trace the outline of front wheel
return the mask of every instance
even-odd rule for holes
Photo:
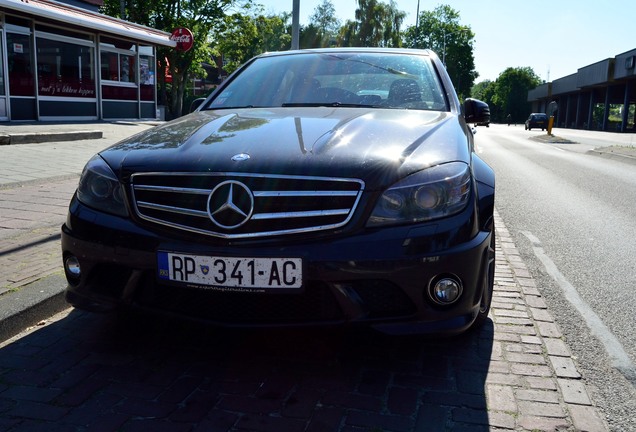
[[[494,221],[492,225],[490,243],[487,250],[485,268],[483,269],[482,282],[482,292],[478,314],[472,327],[478,327],[483,325],[487,321],[492,301],[494,285],[495,265],[496,252],[495,249],[495,232]]]

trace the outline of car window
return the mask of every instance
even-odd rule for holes
[[[431,60],[428,56],[391,53],[322,53],[312,52],[259,58],[254,61],[232,80],[209,104],[209,108],[217,109],[243,107],[320,106],[355,106],[436,110],[448,110],[448,104]]]

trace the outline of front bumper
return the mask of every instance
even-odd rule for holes
[[[306,240],[281,244],[271,241],[241,245],[211,245],[205,241],[167,240],[165,236],[139,227],[131,221],[94,212],[73,200],[67,223],[62,228],[63,259],[77,257],[82,274],[78,278],[67,272],[68,286],[66,293],[67,302],[77,307],[94,311],[108,311],[125,306],[226,326],[311,326],[362,325],[374,327],[386,333],[451,334],[465,331],[477,317],[482,288],[483,273],[487,267],[487,250],[490,243],[490,231],[478,229],[471,209],[442,222],[406,227],[385,228],[349,236]],[[165,284],[158,276],[157,254],[159,250],[206,255],[302,257],[305,263],[303,292],[282,294],[227,291]],[[429,286],[439,275],[451,275],[461,281],[464,293],[456,303],[443,307],[429,299]],[[465,241],[448,241],[459,237],[466,237]]]

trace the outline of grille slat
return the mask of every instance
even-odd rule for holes
[[[357,179],[229,173],[141,173],[131,176],[133,206],[138,216],[150,224],[156,224],[176,229],[225,238],[260,237],[332,229],[343,226],[351,219],[364,189],[364,183]],[[216,216],[224,212],[230,216]],[[222,223],[218,220],[228,220]]]
[[[209,218],[207,212],[204,212],[195,210],[176,207],[156,204],[144,202],[137,202],[137,207],[152,210],[157,210],[159,211],[176,213],[185,215]]]

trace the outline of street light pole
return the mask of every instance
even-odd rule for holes
[[[420,12],[419,14],[420,8],[420,0],[418,0],[417,4],[416,19],[416,23],[415,27],[416,29],[415,34],[416,32],[415,39],[415,48],[418,48],[419,42],[419,18]]]
[[[292,23],[292,40],[291,49],[294,50],[299,49],[299,6],[300,0],[293,0]]]

